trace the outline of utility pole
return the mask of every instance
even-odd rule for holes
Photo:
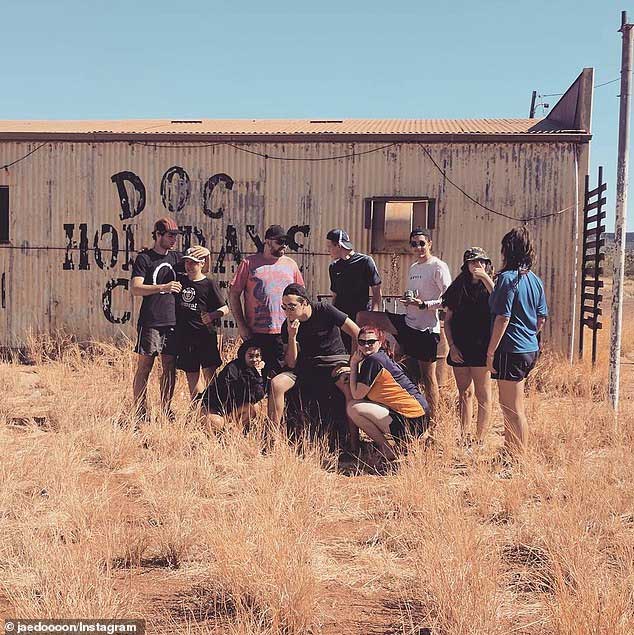
[[[537,91],[532,91],[531,105],[530,108],[529,114],[529,118],[535,118],[535,103],[536,101]]]
[[[616,196],[616,211],[614,255],[613,292],[611,312],[610,352],[608,389],[610,401],[615,413],[618,413],[622,312],[626,238],[629,141],[630,123],[630,98],[632,63],[632,32],[633,24],[627,24],[627,11],[622,11],[621,27],[619,31],[622,33],[622,49],[619,126]]]

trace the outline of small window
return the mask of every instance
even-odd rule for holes
[[[9,186],[0,186],[0,244],[5,243],[9,243]]]
[[[428,197],[376,197],[365,199],[365,229],[371,229],[371,248],[373,253],[409,253],[409,236],[413,228],[421,227],[430,230],[435,230],[435,200]]]

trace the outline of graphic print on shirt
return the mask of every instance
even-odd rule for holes
[[[194,300],[196,296],[196,292],[194,288],[190,287],[189,287],[182,289],[182,298],[185,303],[190,303]]]
[[[268,266],[260,266],[250,271],[254,284],[252,293],[255,301],[253,325],[255,328],[280,329],[285,317],[281,309],[282,294],[285,288],[290,284],[288,275],[281,275],[280,268]]]
[[[172,266],[169,262],[163,262],[157,266],[152,275],[152,284],[156,285],[174,281],[176,280],[176,274]],[[161,276],[159,280],[159,275],[162,270],[166,270]]]

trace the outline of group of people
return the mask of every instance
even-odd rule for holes
[[[190,247],[183,255],[174,249],[180,230],[170,217],[155,222],[153,247],[140,253],[135,261],[131,280],[131,294],[143,298],[138,322],[137,363],[133,389],[137,416],[147,417],[146,398],[148,379],[156,357],[162,357],[161,404],[167,416],[172,416],[171,404],[177,368],[185,371],[192,399],[199,402],[210,424],[219,427],[230,414],[247,424],[255,415],[261,401],[268,395],[268,418],[272,426],[281,425],[291,393],[342,404],[349,452],[359,452],[359,429],[369,436],[387,460],[395,459],[394,440],[425,432],[437,419],[439,395],[436,367],[441,329],[439,310],[445,310],[444,328],[449,346],[448,363],[453,369],[458,388],[462,438],[469,443],[474,392],[478,406],[475,443],[482,443],[491,417],[491,379],[497,380],[505,427],[505,452],[510,456],[521,454],[527,443],[527,425],[524,404],[524,381],[537,361],[540,332],[548,313],[542,281],[531,271],[535,255],[527,229],[521,226],[508,232],[501,242],[502,270],[494,277],[491,258],[479,246],[466,249],[460,272],[452,282],[448,265],[433,254],[431,232],[419,227],[410,233],[410,248],[415,257],[401,300],[404,313],[382,311],[381,277],[371,256],[356,252],[345,229],[331,229],[324,238],[332,261],[329,267],[332,303],[314,302],[309,295],[296,262],[286,255],[289,239],[281,225],[272,225],[266,230],[263,251],[243,258],[230,284],[227,304],[214,281],[207,277],[210,253],[204,246]],[[235,359],[222,367],[215,324],[231,310],[242,342]],[[416,359],[421,385],[407,373],[403,358]]]

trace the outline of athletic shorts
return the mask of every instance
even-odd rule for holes
[[[195,341],[189,337],[185,337],[181,336],[178,340],[178,347],[177,368],[186,372],[197,372],[202,368],[219,368],[222,364],[221,356],[218,349],[217,334],[206,332],[199,336]]]
[[[401,348],[403,353],[420,361],[429,362],[435,362],[437,358],[438,343],[440,339],[440,335],[428,330],[422,331],[408,326],[405,321],[405,314],[386,313],[397,332],[395,337]]]
[[[493,364],[495,371],[492,375],[492,379],[519,382],[525,379],[533,369],[539,356],[539,351],[523,353],[510,353],[497,350],[494,356],[494,360]]]
[[[447,364],[453,367],[486,367],[487,363],[487,353],[485,348],[478,350],[459,349],[462,355],[464,361],[460,363],[454,362],[449,354],[447,357]]]
[[[327,383],[335,384],[339,379],[341,372],[345,369],[349,369],[349,356],[345,355],[331,355],[326,359],[322,358],[318,365],[300,364],[295,369],[286,369],[282,372],[295,380],[296,385],[311,388],[320,387]]]
[[[139,325],[136,345],[134,351],[140,355],[148,356],[167,355],[175,356],[178,352],[178,341],[174,327],[160,327],[156,328]]]
[[[414,418],[408,418],[401,414],[389,408],[392,421],[390,424],[390,433],[394,439],[404,439],[407,435],[418,436],[422,435],[428,429],[428,419],[427,415]]]

